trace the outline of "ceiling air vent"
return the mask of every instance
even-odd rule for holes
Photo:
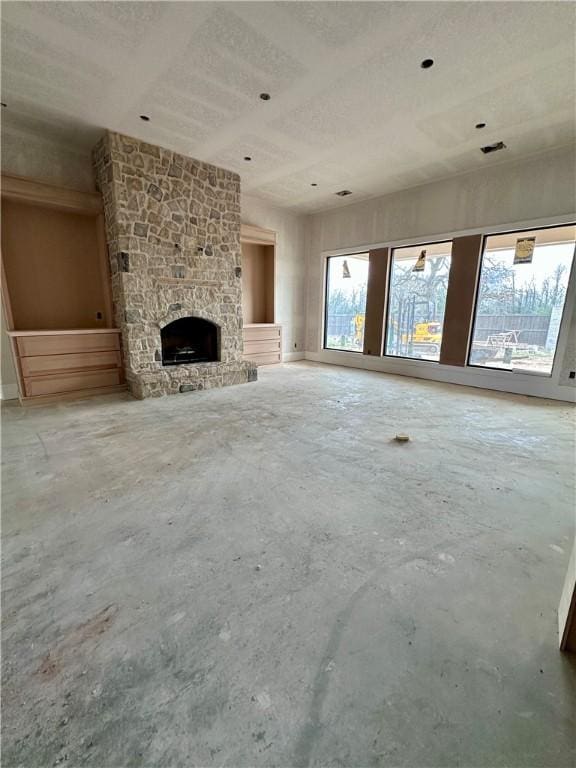
[[[342,190],[335,193],[338,196],[344,197],[352,194],[352,191],[348,190]]]
[[[485,154],[487,154],[501,150],[506,148],[506,145],[501,141],[492,144],[481,147],[481,151]]]

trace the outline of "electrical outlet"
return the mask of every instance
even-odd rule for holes
[[[96,318],[97,320],[101,320],[102,318],[102,312],[97,312],[96,314]]]
[[[576,377],[576,371],[570,371],[569,374],[569,378],[571,379],[575,379]]]

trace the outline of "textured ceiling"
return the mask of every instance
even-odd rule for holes
[[[2,80],[3,122],[8,129],[33,131],[87,150],[107,127],[240,172],[244,191],[298,211],[309,212],[340,205],[543,151],[575,140],[575,4],[566,2],[58,2],[2,2]],[[509,148],[493,155],[482,155],[479,146],[502,139]],[[436,64],[424,71],[419,63],[430,56]],[[354,195],[339,199],[333,194],[346,187]],[[262,91],[272,94],[269,102],[258,99]],[[473,127],[480,121],[488,124],[482,131]],[[140,121],[139,114],[150,115],[150,122]]]

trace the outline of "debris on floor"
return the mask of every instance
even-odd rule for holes
[[[410,439],[409,435],[401,433],[399,433],[394,437],[395,442],[401,443],[405,443],[410,441]]]

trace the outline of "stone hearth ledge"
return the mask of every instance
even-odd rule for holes
[[[130,384],[131,390],[135,397],[140,399],[178,393],[205,390],[224,386],[241,384],[257,380],[257,368],[252,363],[242,362],[238,364],[213,362],[188,365],[166,367],[159,373],[140,373]]]

